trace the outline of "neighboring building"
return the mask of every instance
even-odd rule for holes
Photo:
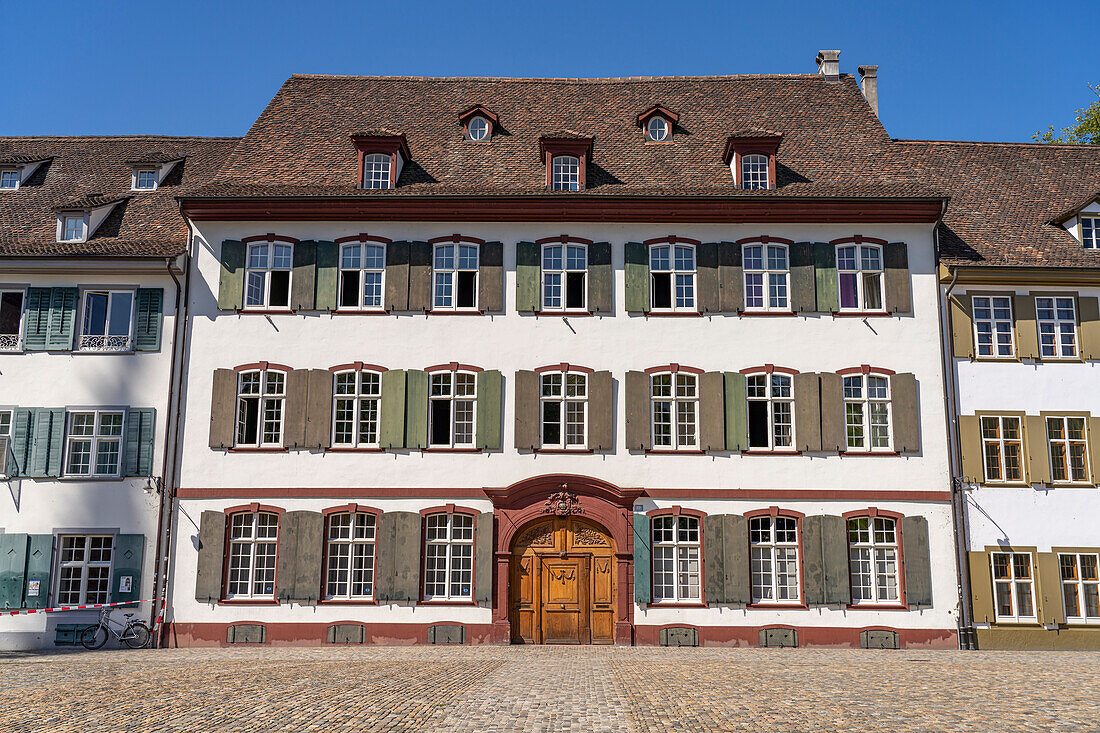
[[[74,629],[95,618],[95,611],[58,614],[3,615],[3,611],[150,599],[153,595],[163,489],[164,457],[176,348],[176,309],[186,268],[187,227],[174,196],[216,170],[237,139],[128,136],[124,137],[0,137],[0,485],[0,649],[40,648],[76,642]],[[155,610],[144,603],[138,612],[147,619]]]
[[[193,233],[177,512],[173,512],[169,645],[451,642],[955,647],[958,609],[934,235],[945,198],[909,174],[876,116],[875,67],[862,67],[863,83],[839,71],[836,52],[821,52],[818,75],[586,80],[295,76],[288,80],[212,182],[181,200]]]

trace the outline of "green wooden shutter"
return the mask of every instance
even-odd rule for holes
[[[914,453],[920,451],[920,414],[917,381],[913,373],[898,373],[890,377],[891,407],[894,449],[902,453]]]
[[[990,560],[988,551],[968,551],[968,558],[971,598],[972,621],[978,623],[993,623],[995,619]]]
[[[932,606],[932,585],[928,522],[924,516],[905,516],[901,522],[902,551],[904,566],[904,575],[906,587],[906,600],[909,607]]]
[[[112,557],[110,602],[134,602],[142,599],[142,572],[145,537],[141,534],[120,534],[116,536]],[[128,577],[130,585],[128,591],[123,590]]]
[[[410,449],[422,449],[428,446],[428,403],[429,399],[428,390],[429,381],[427,372],[420,370],[407,370],[405,385],[406,406],[405,413],[405,436],[404,447]]]
[[[641,242],[629,242],[624,245],[624,267],[625,301],[627,313],[648,313],[650,300],[649,285],[649,269],[647,247]]]
[[[911,297],[910,276],[907,253],[907,244],[900,242],[893,242],[885,245],[883,254],[885,274],[885,305],[888,313],[911,313]]]
[[[379,422],[379,439],[380,447],[384,449],[404,448],[405,410],[405,372],[401,370],[388,370],[381,375],[381,400]]]
[[[333,241],[316,241],[316,248],[315,289],[314,308],[319,311],[336,311],[338,304],[338,284],[339,246]]]
[[[949,316],[951,327],[951,344],[954,358],[966,358],[973,359],[975,355],[974,336],[972,317],[972,297],[967,294],[952,294],[948,299]]]
[[[1025,443],[1027,447],[1027,479],[1029,483],[1036,483],[1046,485],[1051,484],[1051,475],[1049,455],[1049,443],[1045,416],[1029,415],[1024,417]]]
[[[21,533],[6,533],[0,535],[0,609],[18,609],[23,607],[28,544],[28,535]]]
[[[501,371],[495,370],[487,370],[478,373],[476,391],[477,413],[476,439],[478,448],[486,450],[501,450],[501,427],[502,385]]]
[[[613,397],[613,384],[611,371],[598,371],[588,376],[588,448],[598,452],[612,452],[614,448],[614,431],[615,415]]]
[[[394,536],[392,549],[394,558],[394,600],[413,603],[420,599],[421,528],[422,519],[418,512],[394,512]]]
[[[1031,295],[1014,295],[1012,301],[1013,312],[1015,320],[1016,354],[1018,358],[1038,359],[1040,355],[1036,319],[1035,297]]]
[[[626,441],[628,450],[649,450],[652,446],[652,435],[650,419],[650,376],[642,371],[628,371],[626,375],[625,395],[626,415]]]
[[[479,284],[478,305],[480,310],[485,313],[504,313],[503,299],[504,295],[503,266],[503,246],[501,242],[494,241],[485,243],[480,246],[479,261]]]
[[[395,600],[394,588],[395,574],[395,547],[394,542],[396,522],[395,512],[387,512],[380,515],[377,520],[375,562],[375,600],[380,603],[389,603]]]
[[[730,451],[741,451],[748,449],[747,407],[746,384],[745,376],[736,372],[726,372],[724,375],[725,409],[725,434],[726,449]]]
[[[614,283],[611,248],[610,242],[596,242],[588,247],[588,310],[595,314],[609,314],[613,312],[614,292]]]
[[[222,580],[223,576],[226,524],[226,515],[220,511],[203,511],[200,519],[198,555],[197,559],[195,600],[205,603],[215,603],[222,598]]]
[[[726,597],[724,579],[724,562],[723,524],[721,515],[707,515],[703,522],[703,548],[705,572],[705,601],[709,604],[726,603]]]
[[[699,425],[700,447],[706,451],[726,451],[726,441],[725,420],[726,414],[724,381],[723,372],[707,372],[699,377],[700,400],[699,405]]]
[[[49,606],[49,594],[51,586],[52,553],[53,547],[53,536],[48,534],[42,535],[29,535],[29,543],[27,557],[26,581],[24,596],[24,607],[29,609],[44,608]]]
[[[1100,359],[1100,300],[1096,297],[1078,297],[1078,316],[1080,324],[1080,352],[1083,359],[1090,360]]]
[[[57,477],[61,475],[66,415],[64,408],[39,408],[34,411],[32,426],[32,445],[30,453],[29,470],[25,475],[39,478],[50,477]]]
[[[515,450],[532,451],[540,447],[540,377],[535,371],[516,371],[514,389],[515,414],[514,425],[514,434]]]
[[[830,515],[822,515],[821,545],[824,569],[824,603],[831,605],[845,605],[851,602],[848,548],[847,522],[842,516]]]
[[[386,244],[385,277],[385,297],[384,304],[387,311],[392,312],[403,312],[408,310],[409,276],[409,243],[405,241],[397,241]]]
[[[410,242],[409,271],[409,286],[408,307],[410,311],[417,311],[426,312],[432,309],[432,245],[427,242]]]
[[[29,475],[31,450],[33,443],[33,423],[34,409],[19,408],[13,411],[13,422],[11,430],[10,452],[7,470],[7,475],[12,477]]]
[[[322,556],[324,545],[324,518],[321,513],[310,511],[297,511],[297,535],[295,569],[293,580],[293,589],[289,599],[301,604],[317,602],[322,596]]]
[[[160,350],[163,321],[163,288],[139,288],[136,292],[136,305],[134,335],[134,350],[139,351],[147,351],[154,352]]]
[[[16,463],[11,448],[11,439],[7,434],[0,436],[0,477],[6,477],[16,470]]]
[[[332,431],[333,387],[333,375],[328,369],[310,369],[308,373],[308,385],[306,409],[306,420],[304,434],[303,447],[310,449],[325,449],[331,447]]]
[[[239,311],[243,306],[246,257],[246,246],[243,242],[234,240],[224,240],[221,245],[218,302],[218,310]]]
[[[817,373],[799,373],[793,377],[793,391],[795,406],[795,446],[797,450],[805,452],[821,452],[820,397],[820,381]]]
[[[523,313],[532,313],[540,311],[540,248],[535,242],[523,241],[516,244],[516,285],[517,311]]]
[[[237,373],[231,369],[216,369],[213,376],[209,438],[209,447],[215,449],[224,449],[233,448],[235,440],[237,404]]]
[[[636,512],[633,516],[634,546],[634,599],[637,604],[648,604],[652,602],[651,562],[651,537],[650,518],[645,514]]]
[[[301,369],[293,369],[286,376],[286,394],[284,416],[282,431],[283,448],[300,448],[305,447],[305,434],[309,396],[309,370]]]
[[[719,292],[719,270],[718,243],[704,243],[697,246],[697,284],[696,305],[699,313],[713,313],[720,312],[721,308]]]
[[[47,350],[72,350],[73,346],[77,305],[79,294],[78,289],[74,287],[60,287],[52,289],[50,306],[49,323],[49,329],[46,345]]]
[[[836,252],[833,244],[819,242],[813,244],[816,293],[816,311],[823,313],[833,313],[839,309],[838,288],[836,266]]]
[[[492,604],[494,543],[493,538],[493,512],[485,512],[479,514],[476,521],[475,576],[475,601],[480,604]]]
[[[125,412],[126,430],[124,454],[124,476],[151,476],[153,472],[153,464],[155,433],[155,408],[130,408]]]
[[[733,242],[723,242],[718,245],[720,306],[722,312],[731,314],[740,312],[743,308],[743,286],[742,251],[741,246]]]
[[[789,246],[790,284],[790,292],[789,301],[791,310],[795,312],[816,312],[816,289],[814,255],[814,244],[810,242],[797,242]]]
[[[843,401],[842,377],[838,374],[829,372],[820,373],[821,444],[822,451],[829,452],[838,451],[845,451],[847,447]]]
[[[723,531],[723,571],[726,603],[735,604],[747,604],[751,602],[751,574],[749,552],[748,522],[744,516],[737,514],[722,515]]]
[[[802,525],[804,598],[807,605],[820,605],[825,603],[825,572],[822,540],[823,542],[823,516],[814,515],[803,518]]]
[[[959,439],[960,437],[961,469],[964,476],[977,483],[982,483],[984,479],[984,464],[980,422],[980,417],[972,415],[960,415],[958,419]]]
[[[317,244],[313,241],[299,241],[293,245],[291,296],[291,308],[296,311],[312,311],[315,307],[316,270],[317,266]]]
[[[45,350],[49,326],[50,303],[52,292],[51,288],[32,287],[27,290],[27,296],[24,318],[24,325],[23,348],[28,351],[36,351]]]

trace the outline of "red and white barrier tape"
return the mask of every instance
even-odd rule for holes
[[[153,602],[161,599],[148,599],[144,600],[100,604],[94,604],[71,606],[65,606],[43,609],[32,609],[12,611],[0,611],[0,616],[9,615],[15,615],[56,612],[65,611],[86,610],[120,606],[142,603]],[[161,619],[163,616],[163,612],[164,608],[162,604]],[[158,624],[160,623],[160,619],[158,619]]]

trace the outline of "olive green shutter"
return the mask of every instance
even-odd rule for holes
[[[396,524],[396,515],[392,512],[387,512],[378,516],[376,534],[374,592],[375,600],[381,603],[389,603],[395,600],[394,588],[395,574],[395,547],[394,543]]]
[[[920,451],[920,415],[917,382],[913,373],[898,373],[890,377],[891,410],[893,422],[893,433],[894,449],[901,453],[912,453]]]
[[[136,304],[134,330],[134,350],[139,351],[159,351],[161,344],[161,338],[163,319],[163,288],[139,288],[136,292]]]
[[[313,241],[299,241],[293,245],[293,262],[291,292],[291,308],[296,311],[311,311],[315,309],[316,276],[317,272],[317,243]]]
[[[476,520],[475,577],[475,601],[480,604],[490,604],[492,600],[493,578],[493,554],[494,550],[493,531],[493,512],[485,512],[479,514]]]
[[[1012,300],[1012,304],[1015,323],[1015,333],[1017,353],[1018,358],[1038,359],[1040,354],[1039,349],[1036,320],[1035,297],[1030,295],[1015,295]]]
[[[614,282],[611,249],[611,244],[607,242],[596,242],[588,247],[588,281],[587,285],[588,305],[589,312],[596,314],[608,314],[613,312],[613,304]]]
[[[834,245],[828,243],[818,242],[813,244],[814,252],[815,286],[816,294],[816,311],[823,313],[833,313],[839,309],[838,288],[836,266],[836,251]]]
[[[628,450],[649,450],[652,446],[652,436],[650,420],[650,378],[646,373],[638,371],[628,371],[626,375],[625,399],[626,413],[626,440]]]
[[[26,408],[20,408],[13,411],[9,455],[9,460],[5,471],[7,475],[13,477],[26,475],[30,465],[31,448],[33,444],[33,420],[34,410]]]
[[[298,517],[304,512],[290,511],[282,514],[279,518],[277,553],[275,598],[279,601],[288,601],[292,599],[294,592],[296,569],[298,554]]]
[[[480,246],[479,269],[479,309],[485,313],[500,313],[504,311],[503,299],[504,295],[503,262],[503,246],[501,242],[486,242]]]
[[[478,373],[476,385],[477,415],[476,439],[478,448],[489,450],[499,450],[501,446],[501,427],[502,383],[501,371],[496,370],[488,370]]]
[[[514,406],[515,413],[514,438],[516,450],[528,451],[537,449],[540,445],[540,377],[535,371],[522,370],[515,373]],[[590,421],[593,408],[590,403]]]
[[[1100,300],[1096,297],[1078,297],[1078,313],[1080,324],[1079,334],[1080,352],[1083,359],[1090,360],[1100,359]]]
[[[899,242],[894,242],[884,245],[885,289],[885,305],[888,313],[911,313],[911,299],[910,276],[908,265],[907,244]]]
[[[203,511],[200,520],[198,553],[197,558],[195,599],[200,602],[214,603],[220,600],[222,595],[222,573],[224,565],[224,550],[226,526],[226,515],[220,511]]]
[[[624,270],[625,304],[628,313],[648,313],[650,300],[649,285],[649,270],[647,248],[643,243],[635,242],[629,242],[624,245]]]
[[[209,447],[216,449],[223,449],[232,448],[235,440],[237,389],[237,373],[231,369],[215,369],[213,377],[210,420]]]
[[[408,310],[426,312],[432,309],[432,245],[427,242],[418,241],[409,243],[409,285]]]
[[[633,562],[634,566],[634,601],[639,604],[647,604],[652,602],[651,564],[651,548],[650,519],[646,514],[637,513],[633,514],[634,548]]]
[[[826,372],[819,374],[820,382],[821,435],[822,451],[827,452],[847,450],[847,441],[845,429],[845,420],[843,400],[843,386],[842,377],[838,374]]]
[[[46,346],[47,350],[72,350],[74,339],[76,312],[79,292],[77,288],[60,287],[52,289],[50,306],[49,327]]]
[[[1066,618],[1058,553],[1051,552],[1047,553],[1037,553],[1038,578],[1037,589],[1040,600],[1039,606],[1040,622],[1046,624],[1062,624],[1066,622]]]
[[[958,428],[959,432],[961,468],[963,476],[976,483],[982,483],[984,479],[984,467],[983,448],[981,434],[980,417],[973,415],[959,415],[958,420]]]
[[[1049,446],[1046,425],[1046,420],[1043,416],[1029,415],[1024,418],[1028,461],[1027,468],[1029,483],[1037,483],[1046,485],[1051,483],[1051,475],[1049,457]]]
[[[333,398],[333,374],[327,369],[310,369],[308,373],[308,385],[303,447],[311,449],[325,449],[331,447]]]
[[[23,607],[28,544],[28,535],[21,533],[6,533],[0,535],[0,609],[18,609]]]
[[[39,408],[34,411],[32,419],[32,442],[29,470],[25,475],[39,478],[48,477],[57,477],[61,475],[66,417],[64,408]]]
[[[276,592],[278,600],[288,600],[303,604],[319,601],[321,594],[322,555],[324,544],[324,516],[318,512],[306,511],[292,511],[284,513],[280,520],[278,559],[278,576]]]
[[[1088,425],[1087,448],[1090,459],[1092,484],[1100,484],[1100,417],[1092,416],[1088,420]]]
[[[142,598],[141,582],[145,542],[145,537],[141,534],[118,534],[115,540],[112,557],[110,603],[135,602]],[[129,578],[129,590],[125,590],[126,578]]]
[[[708,604],[725,603],[726,599],[724,580],[724,565],[723,524],[721,515],[707,515],[703,521],[703,550],[705,573],[704,586],[705,600]]]
[[[696,261],[697,267],[697,296],[696,305],[699,313],[715,313],[721,310],[719,290],[719,274],[718,243],[704,243],[698,245]]]
[[[823,515],[821,525],[821,543],[824,572],[824,603],[829,605],[848,604],[851,600],[849,569],[847,522],[843,516]]]
[[[314,308],[319,311],[335,311],[338,306],[339,247],[334,241],[316,241],[315,295]]]
[[[743,310],[743,285],[742,252],[741,246],[732,242],[722,242],[718,245],[720,306],[722,313],[737,313]]]
[[[793,393],[795,405],[795,449],[804,452],[818,452],[822,450],[821,444],[820,383],[819,375],[815,373],[800,373],[793,376]]]
[[[405,241],[397,241],[386,244],[385,277],[385,310],[392,312],[402,312],[408,310],[409,275],[409,243]]]
[[[129,408],[125,415],[126,431],[124,453],[124,476],[151,476],[153,472],[153,466],[155,431],[155,408]]]
[[[744,516],[737,514],[722,515],[723,566],[725,593],[725,602],[732,604],[747,604],[751,602],[751,580],[749,550],[748,521]]]
[[[825,570],[823,550],[823,517],[819,515],[813,515],[802,518],[803,574],[805,601],[807,605],[821,605],[825,603]]]
[[[610,371],[597,371],[590,375],[588,381],[588,448],[598,452],[610,452],[614,450],[614,427],[615,419],[612,376]]]
[[[730,451],[742,451],[748,449],[747,407],[746,384],[745,376],[737,372],[725,372],[724,377],[724,387],[725,437],[726,449]]]
[[[516,287],[517,311],[523,313],[533,313],[540,310],[540,249],[537,243],[526,241],[516,243]]]
[[[404,447],[411,449],[422,449],[428,446],[428,375],[425,371],[417,370],[408,370],[406,374],[405,391],[406,402],[405,417],[405,438]]]
[[[394,534],[392,550],[394,559],[394,568],[393,601],[416,602],[420,597],[421,526],[423,521],[418,513],[408,512],[391,512],[394,516]]]
[[[283,424],[283,448],[300,448],[305,447],[305,435],[307,415],[307,408],[309,401],[309,370],[301,369],[296,369],[289,372],[286,381],[286,394]]]
[[[46,342],[49,329],[49,321],[50,303],[52,292],[51,288],[32,287],[27,289],[24,324],[23,348],[28,351],[38,351],[46,349]]]
[[[967,294],[952,294],[948,299],[949,316],[951,325],[951,340],[953,356],[957,358],[968,358],[973,359],[975,355],[974,334],[972,316],[972,297]]]
[[[789,251],[790,277],[790,307],[793,312],[814,312],[816,308],[816,288],[815,273],[814,244],[810,242],[798,242],[791,245]]]
[[[234,311],[243,309],[244,285],[246,258],[246,246],[243,242],[234,240],[224,240],[221,245],[218,302],[218,310],[225,310]]]
[[[991,623],[995,622],[994,604],[989,553],[984,551],[969,551],[968,555],[970,586],[972,606],[972,621],[978,623]]]
[[[48,599],[51,583],[53,536],[48,534],[42,535],[29,535],[29,539],[23,603],[24,607],[30,609],[45,608],[49,606]],[[32,588],[31,583],[37,580],[37,588]],[[32,596],[32,590],[37,592]]]
[[[931,606],[933,601],[928,521],[924,516],[905,516],[901,522],[901,534],[903,546],[904,573],[906,588],[906,600],[909,607],[922,607]]]
[[[379,437],[380,447],[384,449],[404,448],[405,408],[405,372],[401,370],[389,370],[381,374],[381,395]]]
[[[700,400],[699,404],[700,446],[704,451],[726,451],[725,418],[726,410],[725,399],[724,376],[722,372],[707,372],[700,376],[699,383]]]

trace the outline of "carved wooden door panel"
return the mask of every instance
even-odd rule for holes
[[[511,616],[512,643],[538,643],[538,585],[538,576],[537,557],[531,554],[513,558],[511,567],[510,590],[512,601]]]
[[[588,557],[541,556],[541,560],[542,634],[544,643],[559,643],[576,644],[589,642],[589,620]]]

